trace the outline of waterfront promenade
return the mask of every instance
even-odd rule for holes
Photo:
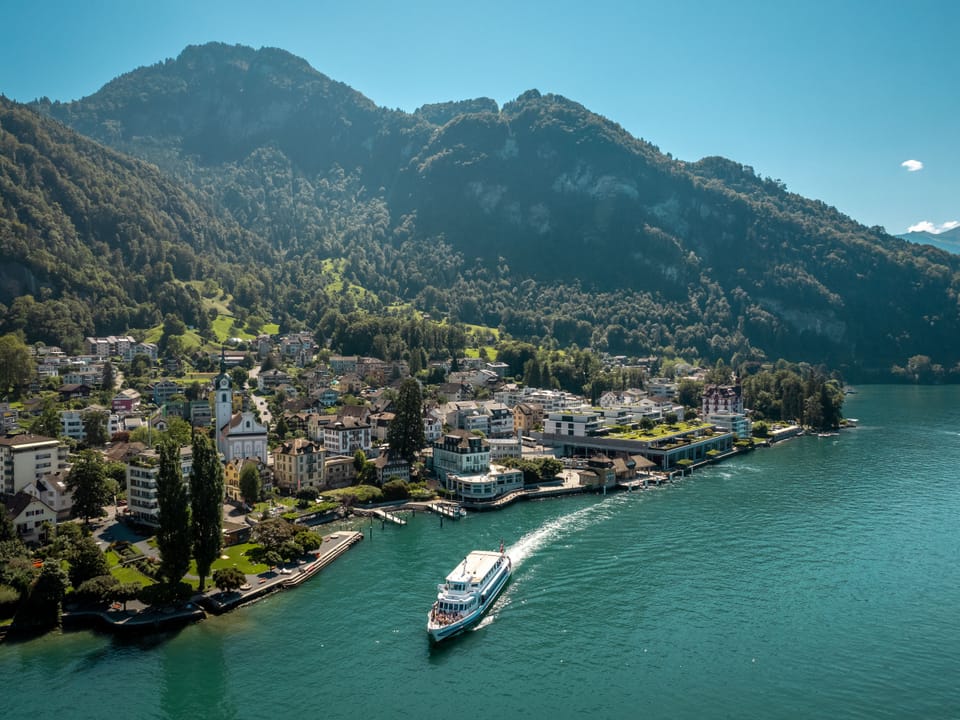
[[[214,587],[202,593],[197,593],[186,602],[160,606],[147,605],[136,599],[123,604],[115,603],[105,608],[67,608],[63,614],[63,627],[75,627],[93,625],[118,634],[140,634],[173,629],[204,619],[208,613],[220,614],[257,600],[271,593],[298,586],[317,574],[363,538],[363,534],[355,531],[341,531],[324,536],[321,547],[293,563],[288,563],[257,574],[247,574],[245,583],[237,590],[224,592]]]

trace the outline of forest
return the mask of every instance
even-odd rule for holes
[[[783,357],[836,368],[851,380],[905,380],[911,358],[926,357],[934,371],[913,374],[946,382],[960,377],[960,260],[936,248],[911,244],[855,222],[823,202],[806,199],[735,161],[714,157],[687,164],[569,99],[532,90],[501,106],[485,98],[426,106],[414,113],[387,110],[284,51],[212,44],[187,48],[179,57],[127,73],[89,97],[69,104],[41,100],[28,107],[0,99],[0,332],[24,331],[30,339],[75,349],[84,335],[155,327],[171,312],[202,334],[212,317],[199,283],[213,283],[230,298],[228,310],[240,323],[250,316],[277,323],[282,331],[308,330],[336,351],[402,356],[421,346],[427,359],[460,342],[456,338],[418,337],[400,329],[428,318],[425,327],[488,326],[501,337],[556,351],[680,357],[697,362],[764,363]]]

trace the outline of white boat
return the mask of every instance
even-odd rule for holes
[[[437,598],[427,615],[427,631],[432,641],[438,642],[458,634],[478,622],[495,600],[510,578],[513,564],[501,545],[499,551],[473,551],[452,571],[447,576],[445,582],[437,586],[438,591]]]

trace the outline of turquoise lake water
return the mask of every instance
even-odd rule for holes
[[[803,437],[709,468],[661,490],[527,502],[455,523],[419,514],[405,527],[362,525],[369,536],[307,585],[175,633],[130,643],[92,632],[53,634],[28,643],[0,645],[0,714],[4,718],[444,718],[459,714],[469,718],[958,718],[960,708],[960,388],[865,387],[847,398],[844,413],[860,419],[860,427],[831,438]],[[496,549],[502,537],[516,563],[513,581],[478,628],[442,646],[431,648],[424,629],[437,582],[472,548]]]

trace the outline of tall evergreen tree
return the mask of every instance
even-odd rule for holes
[[[81,517],[87,524],[92,517],[99,517],[104,514],[103,507],[109,502],[110,498],[106,482],[107,477],[103,459],[96,451],[87,449],[80,452],[77,460],[71,469],[66,481],[66,485],[73,497],[72,513],[74,517]]]
[[[161,558],[160,574],[171,584],[179,583],[189,568],[191,548],[190,519],[190,509],[186,486],[182,474],[179,447],[172,442],[163,442],[159,447],[159,467],[157,479],[157,497],[159,508],[159,528],[157,534],[157,543]]]
[[[401,385],[396,403],[395,417],[388,427],[387,440],[392,452],[398,453],[401,457],[411,462],[426,443],[424,434],[422,393],[419,382],[412,378],[408,378]]]
[[[116,381],[116,377],[113,365],[109,360],[104,363],[101,382],[101,386],[103,390],[112,394],[115,389]]]
[[[197,565],[199,580],[199,589],[202,593],[212,564],[219,556],[222,546],[222,530],[224,487],[224,475],[222,466],[217,453],[209,437],[202,433],[195,433],[193,443],[193,465],[191,479],[191,500],[193,540],[193,552]]]

